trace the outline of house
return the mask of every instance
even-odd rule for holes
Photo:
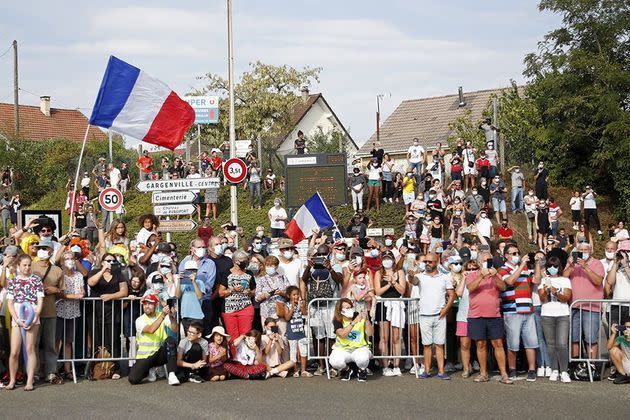
[[[334,130],[337,130],[342,133],[346,140],[346,155],[353,156],[357,152],[358,147],[346,129],[321,93],[314,94],[310,94],[307,88],[303,87],[301,93],[301,102],[295,105],[291,113],[291,130],[283,136],[274,140],[277,156],[282,157],[288,154],[295,154],[294,144],[298,131],[302,131],[307,138],[321,131],[326,134]]]
[[[492,97],[501,95],[503,91],[510,88],[491,89],[467,92],[460,90],[458,94],[406,100],[401,103],[385,121],[380,128],[380,139],[381,147],[397,162],[398,170],[405,171],[407,150],[412,144],[414,138],[418,138],[421,146],[427,151],[435,150],[438,141],[447,148],[447,139],[454,133],[448,126],[459,116],[470,110],[470,119],[475,123],[481,120],[483,111],[488,107]],[[365,161],[369,156],[377,136],[375,132],[357,153],[357,157]]]
[[[19,119],[19,138],[30,140],[66,139],[82,143],[88,124],[88,118],[78,110],[74,109],[50,108],[50,96],[41,96],[39,106],[18,105]],[[0,103],[0,137],[15,138],[14,104]],[[107,134],[97,127],[91,126],[88,133],[88,140],[107,140]]]

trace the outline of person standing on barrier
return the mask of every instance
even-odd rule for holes
[[[155,295],[145,295],[141,301],[144,313],[135,321],[137,334],[137,343],[138,347],[136,359],[136,363],[131,368],[128,378],[131,385],[140,384],[145,377],[149,376],[151,368],[167,365],[169,385],[179,385],[180,382],[176,375],[177,363],[177,345],[174,338],[168,336],[167,329],[174,333],[178,330],[178,326],[174,308],[165,305],[161,311],[157,311],[159,301]],[[155,381],[155,376],[149,377],[149,381]]]
[[[447,380],[451,378],[445,373],[444,366],[445,357],[444,346],[446,339],[446,316],[453,304],[455,296],[451,276],[442,274],[438,271],[439,257],[436,253],[430,253],[423,258],[425,265],[425,272],[418,275],[420,294],[420,326],[422,343],[424,347],[424,355],[425,371],[419,377],[425,379],[431,377],[431,369],[433,348],[435,344],[439,379]]]
[[[342,297],[335,306],[333,324],[335,330],[336,338],[329,360],[332,367],[340,370],[340,376],[342,381],[349,381],[354,373],[352,369],[347,364],[354,363],[357,367],[356,375],[359,382],[365,382],[367,379],[367,368],[372,355],[370,348],[369,338],[373,335],[373,328],[365,311],[359,314],[355,312],[352,302],[348,299]]]
[[[591,257],[592,246],[586,242],[578,243],[577,252],[572,252],[562,275],[571,279],[572,291],[572,301],[583,299],[589,300],[596,299],[603,299],[604,293],[603,283],[604,273],[604,267],[600,261]],[[583,337],[588,348],[586,358],[598,359],[598,350],[599,332],[601,320],[601,302],[584,302],[572,306],[571,323],[572,357],[577,358],[580,354],[580,346]]]

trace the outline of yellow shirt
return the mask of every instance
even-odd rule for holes
[[[407,177],[404,177],[403,182],[403,193],[410,193],[414,192],[416,183],[416,179],[412,176],[411,178]]]

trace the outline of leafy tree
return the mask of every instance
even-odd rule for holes
[[[340,130],[335,129],[325,132],[319,126],[317,132],[311,135],[306,137],[307,145],[307,149],[309,153],[343,153],[347,148],[348,139]],[[341,144],[341,150],[339,149]]]
[[[563,19],[561,27],[548,33],[539,44],[538,52],[526,55],[524,75],[532,82],[526,91],[540,113],[541,128],[536,133],[536,157],[547,161],[551,174],[555,181],[571,187],[578,187],[593,183],[599,192],[610,193],[619,200],[618,213],[626,217],[630,216],[630,116],[630,4],[627,0],[542,0],[539,5],[540,10],[561,14]]]
[[[461,138],[464,142],[471,141],[474,148],[478,150],[485,150],[485,135],[479,128],[480,121],[473,121],[471,115],[471,109],[467,109],[455,118],[455,120],[449,123],[449,129],[452,131],[448,138],[449,148],[454,149],[456,145],[457,139]],[[489,116],[489,109],[487,106],[483,116]]]

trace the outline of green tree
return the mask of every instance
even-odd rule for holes
[[[319,126],[316,133],[306,137],[308,153],[344,153],[347,148],[348,139],[340,130],[335,129],[325,132]],[[339,149],[341,144],[341,150]]]
[[[531,82],[527,93],[539,111],[542,125],[536,136],[536,157],[546,160],[555,181],[573,187],[580,187],[587,183],[594,184],[599,192],[612,194],[621,204],[616,209],[620,216],[630,217],[630,115],[630,8],[628,0],[542,0],[539,5],[540,11],[548,11],[562,15],[562,26],[548,33],[539,44],[538,52],[526,55],[524,74]]]
[[[471,109],[467,109],[455,118],[455,120],[449,123],[449,129],[452,131],[448,138],[449,147],[453,150],[456,145],[457,139],[461,138],[464,142],[471,141],[474,148],[478,150],[485,150],[485,135],[479,128],[480,121],[473,121],[471,115]],[[484,112],[484,116],[488,116],[490,115],[488,106]]]

